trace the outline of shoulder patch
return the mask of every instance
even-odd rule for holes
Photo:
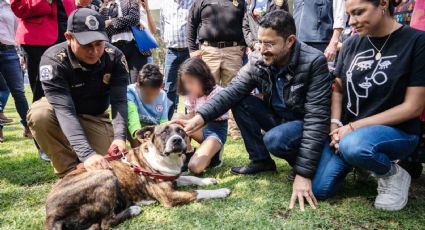
[[[129,72],[129,70],[128,65],[126,59],[124,55],[122,55],[121,58],[121,63],[124,67],[126,70],[128,74]]]
[[[42,65],[44,66],[40,66],[40,81],[48,81],[52,79],[53,77],[53,69],[52,65]]]
[[[56,55],[57,59],[62,62],[63,60],[64,62],[64,60],[67,56],[66,52],[64,51],[66,50],[63,50],[57,54]]]
[[[109,54],[113,54],[114,52],[112,48],[108,47],[105,48],[105,52],[107,52]]]

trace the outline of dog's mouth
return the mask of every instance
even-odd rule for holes
[[[173,154],[176,154],[180,156],[186,151],[186,148],[187,146],[183,138],[178,137],[176,138],[172,138],[169,140],[168,140],[166,144],[166,148],[164,150],[164,155],[169,156]]]

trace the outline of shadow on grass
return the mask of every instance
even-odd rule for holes
[[[24,155],[26,156],[12,157],[7,157],[0,159],[0,179],[16,185],[30,185],[54,181],[56,178],[49,163],[41,161],[36,155],[32,156]]]

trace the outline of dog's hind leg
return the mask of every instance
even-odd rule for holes
[[[137,205],[133,205],[118,214],[114,217],[109,217],[102,220],[102,229],[108,229],[117,225],[126,220],[138,215],[142,212],[142,208],[141,207]]]
[[[193,176],[180,176],[176,181],[177,188],[178,187],[193,185],[202,186],[217,184],[217,180],[213,178],[201,178]]]

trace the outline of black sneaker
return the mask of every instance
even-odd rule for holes
[[[222,155],[224,150],[224,147],[222,147],[214,156],[211,160],[211,161],[208,167],[209,169],[213,169],[221,167],[223,163],[222,159]]]
[[[233,167],[231,168],[231,172],[235,174],[240,174],[253,175],[258,173],[265,172],[269,171],[274,172],[276,171],[276,166],[274,161],[272,160],[265,160],[267,161],[263,161],[255,162],[251,161],[248,165],[244,166],[237,167]]]
[[[291,170],[287,176],[287,180],[291,182],[293,182],[295,180],[296,174],[294,170],[295,169],[291,169]]]

